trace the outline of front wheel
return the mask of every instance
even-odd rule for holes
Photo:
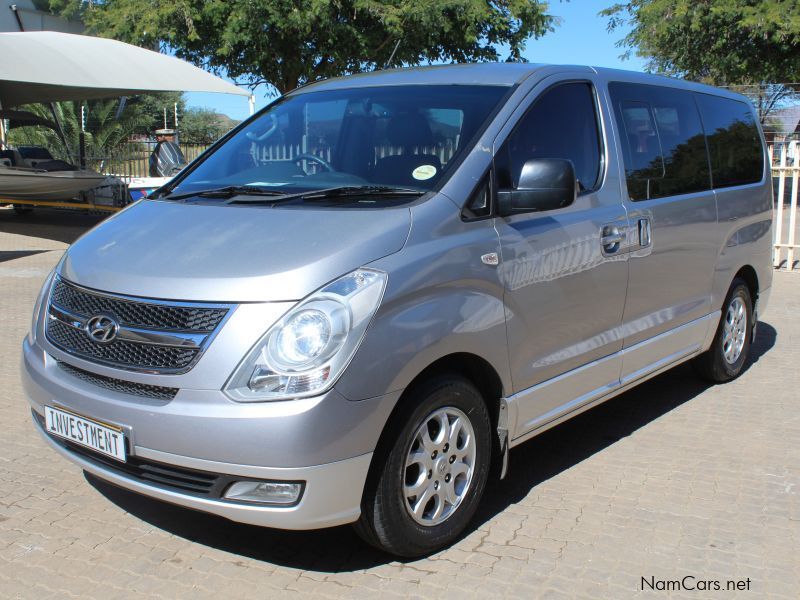
[[[726,299],[719,325],[713,342],[709,350],[695,359],[695,368],[705,378],[716,383],[727,382],[739,376],[747,360],[752,339],[753,325],[753,315],[752,300],[749,288],[743,280],[736,278],[732,284]]]
[[[488,479],[492,450],[491,426],[486,404],[477,389],[469,381],[457,376],[439,376],[411,391],[410,404],[414,408],[405,420],[396,419],[387,431],[387,439],[375,455],[373,471],[362,501],[362,515],[355,529],[365,541],[395,555],[413,557],[429,554],[451,543],[463,532],[476,510]]]
[[[14,204],[13,207],[14,212],[18,215],[27,215],[33,212],[34,208],[33,206],[29,205]]]

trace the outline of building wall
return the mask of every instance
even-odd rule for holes
[[[25,31],[55,31],[79,34],[84,32],[84,25],[79,21],[69,21],[36,9],[32,0],[0,0],[0,32],[18,32],[19,28],[16,17],[11,9],[12,4],[16,6]]]

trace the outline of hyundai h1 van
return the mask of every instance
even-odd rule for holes
[[[583,67],[485,64],[385,71],[314,83],[283,96],[228,134],[166,186],[97,226],[72,245],[43,286],[23,348],[22,374],[36,429],[55,450],[97,477],[134,492],[245,523],[285,529],[311,529],[352,523],[365,540],[398,556],[418,556],[440,549],[464,532],[491,476],[506,476],[509,448],[684,361],[692,360],[703,376],[720,383],[740,375],[771,289],[772,192],[763,138],[751,104],[742,96],[706,86],[647,75]]]

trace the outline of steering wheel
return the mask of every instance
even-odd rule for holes
[[[318,156],[314,155],[310,153],[304,153],[299,155],[294,158],[294,162],[298,163],[303,160],[309,160],[315,162],[320,165],[324,168],[329,172],[334,172],[336,171],[332,165],[327,161]]]

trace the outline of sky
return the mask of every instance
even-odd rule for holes
[[[620,59],[623,50],[614,45],[628,32],[621,28],[611,33],[607,33],[607,19],[599,16],[598,12],[613,4],[615,0],[573,0],[566,2],[551,0],[550,12],[563,20],[555,31],[547,34],[538,40],[529,39],[524,56],[528,61],[558,64],[584,64],[602,67],[609,67],[640,71],[644,69],[644,60],[634,56],[627,60]],[[196,93],[186,93],[187,105],[194,107],[207,107],[236,119],[244,119],[250,114],[247,98],[222,94]],[[267,94],[267,88],[256,88],[256,111],[266,105],[271,99]]]

